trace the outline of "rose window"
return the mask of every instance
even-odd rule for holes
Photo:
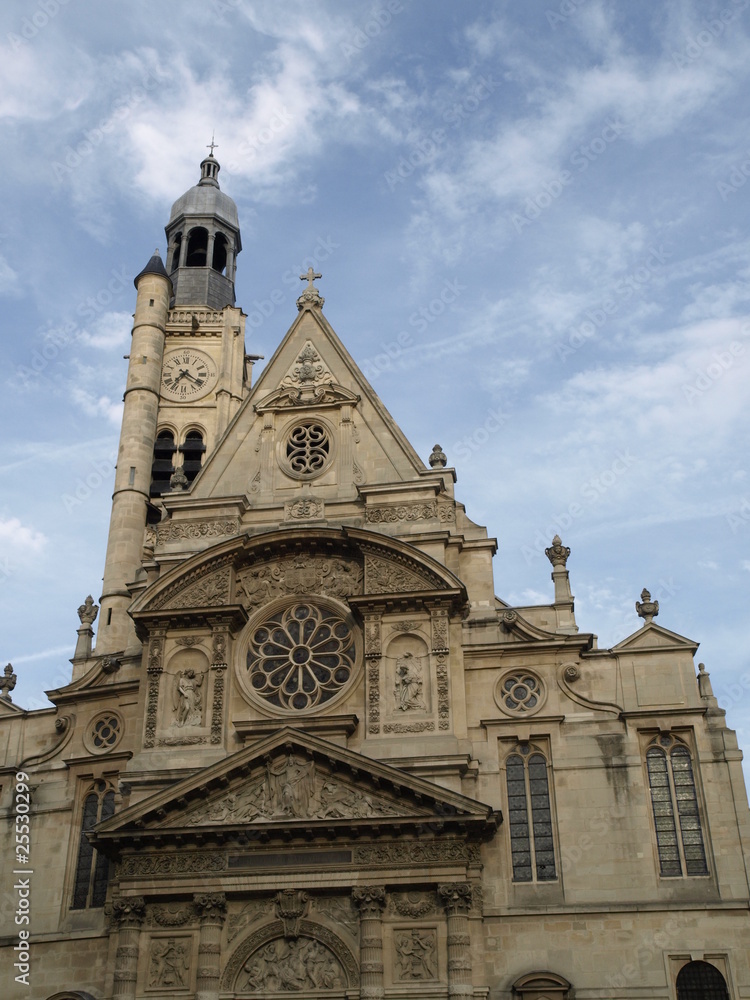
[[[515,672],[502,677],[496,689],[496,700],[500,706],[508,711],[520,714],[532,712],[539,707],[543,700],[544,693],[540,680],[532,674],[527,672]]]
[[[315,422],[308,422],[295,426],[288,435],[286,445],[286,458],[292,472],[301,476],[312,476],[322,471],[327,463],[331,452],[331,443],[328,431],[322,424]]]
[[[247,666],[250,687],[253,692],[277,708],[303,711],[324,704],[340,691],[354,673],[356,653],[354,637],[350,628],[340,615],[332,610],[307,603],[296,603],[275,613],[256,628],[251,635],[247,656]]]
[[[114,747],[120,739],[122,734],[122,722],[118,715],[111,713],[105,713],[92,720],[84,739],[87,746],[92,752],[104,753]]]

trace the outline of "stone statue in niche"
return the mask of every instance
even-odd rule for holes
[[[345,981],[340,964],[331,951],[319,942],[311,938],[301,937],[295,940],[277,939],[264,946],[253,954],[242,968],[248,975],[240,990],[254,992],[300,992],[304,990],[329,990],[344,987]]]
[[[395,970],[397,979],[404,981],[420,981],[436,979],[436,971],[435,952],[436,948],[435,931],[428,929],[414,929],[410,931],[397,933],[395,937],[396,955]]]
[[[186,976],[189,966],[188,941],[170,938],[166,940],[154,940],[151,946],[149,970],[149,987],[164,987],[183,988],[187,985]]]
[[[421,659],[407,650],[396,660],[394,693],[397,710],[405,711],[414,710],[426,710],[426,706],[423,696],[423,683]]]
[[[175,681],[173,700],[173,708],[175,715],[173,725],[181,728],[187,726],[198,726],[202,725],[203,707],[203,695],[202,690],[205,674],[191,667],[178,671]]]

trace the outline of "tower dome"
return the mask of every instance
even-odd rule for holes
[[[176,200],[172,207],[169,221],[165,229],[168,245],[167,270],[174,286],[173,306],[193,305],[219,309],[235,303],[234,283],[236,268],[236,256],[242,250],[237,208],[234,201],[219,188],[218,178],[220,165],[214,157],[212,145],[211,153],[201,163],[201,176],[199,182]]]

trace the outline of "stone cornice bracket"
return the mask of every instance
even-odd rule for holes
[[[368,886],[364,887],[355,887],[352,891],[352,899],[355,905],[360,911],[361,915],[366,918],[378,918],[381,916],[386,904],[386,891],[384,887],[380,886]]]
[[[227,910],[227,902],[225,893],[201,893],[193,895],[193,903],[201,921],[202,922],[208,921],[222,924],[226,918]]]
[[[108,914],[115,925],[121,929],[130,928],[140,928],[144,921],[146,914],[146,905],[143,896],[135,896],[133,897],[121,897],[112,901],[108,910]]]
[[[641,601],[636,601],[635,606],[638,616],[644,619],[644,626],[652,622],[655,617],[659,615],[659,601],[651,601],[651,594],[645,587],[641,593]]]
[[[471,886],[467,883],[463,882],[461,883],[447,883],[438,885],[438,895],[443,906],[449,916],[468,913],[472,903],[472,893]]]

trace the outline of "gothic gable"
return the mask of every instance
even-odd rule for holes
[[[622,652],[640,652],[670,649],[680,649],[696,653],[699,644],[677,633],[671,631],[653,622],[649,622],[641,627],[638,631],[627,637],[613,647],[613,651]]]

